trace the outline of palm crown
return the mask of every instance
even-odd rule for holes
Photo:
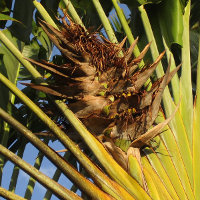
[[[7,30],[0,32],[0,40],[6,45],[1,47],[6,57],[5,48],[9,49],[8,55],[13,54],[24,67],[31,73],[35,80],[34,82],[26,85],[37,90],[30,90],[39,96],[33,98],[28,94],[39,106],[35,104],[13,84],[18,76],[17,72],[14,79],[9,76],[9,71],[4,58],[3,67],[8,69],[8,79],[1,73],[0,80],[15,94],[8,96],[14,106],[14,95],[18,97],[24,104],[18,110],[26,110],[24,105],[28,106],[37,116],[46,127],[41,126],[37,129],[28,123],[29,130],[1,109],[0,116],[7,122],[2,122],[3,139],[0,148],[0,153],[19,166],[48,189],[46,199],[50,198],[52,192],[62,199],[82,199],[78,195],[48,178],[12,153],[16,151],[9,146],[14,137],[15,142],[22,140],[16,136],[16,131],[21,133],[53,163],[64,174],[82,191],[82,198],[107,199],[198,199],[199,174],[198,169],[199,158],[198,154],[199,98],[199,71],[197,67],[196,97],[193,105],[191,74],[189,33],[190,1],[172,1],[173,12],[169,11],[170,2],[140,2],[136,5],[128,1],[126,2],[132,11],[137,11],[140,15],[146,35],[139,36],[149,41],[146,46],[134,39],[124,15],[116,0],[112,1],[120,21],[113,21],[119,33],[119,40],[124,34],[128,35],[117,45],[117,39],[104,12],[108,9],[104,3],[104,11],[99,1],[94,0],[93,4],[103,24],[109,40],[97,32],[87,31],[70,1],[65,2],[67,10],[67,21],[64,17],[61,24],[55,24],[41,4],[35,1],[32,2],[46,21],[39,21],[38,30],[46,37],[45,41],[52,41],[62,54],[58,56],[51,62],[25,58],[7,37],[11,33]],[[83,166],[87,173],[81,174],[78,169],[71,166],[70,160],[61,157],[31,132],[36,131],[45,132],[48,126],[48,130],[44,140],[48,140],[52,135],[62,142],[75,158],[77,162]],[[20,197],[1,188],[1,195],[7,198],[16,199]],[[169,48],[173,42],[182,46],[181,53],[175,49],[172,54]],[[149,47],[154,62],[150,64],[144,59]],[[167,13],[172,24],[172,29],[166,30],[169,24],[163,20]],[[177,74],[180,66],[176,67],[175,62],[179,62],[180,58],[174,55],[181,54],[181,73]],[[14,110],[3,101],[1,106],[14,114]],[[166,65],[165,75],[161,59],[163,58]],[[7,132],[15,132],[14,136],[5,136]],[[24,197],[30,199],[31,193],[27,192]],[[140,54],[138,46],[144,46]],[[45,42],[37,35],[39,42]],[[124,32],[122,32],[119,23],[123,26]],[[130,45],[126,49],[127,39]],[[32,66],[36,66],[40,73]],[[2,163],[6,161],[2,156]],[[82,9],[77,8],[80,14]],[[44,58],[48,56],[47,50]],[[10,190],[14,188],[11,183]],[[192,5],[197,5],[194,0]],[[87,177],[92,178],[92,183]],[[159,26],[159,30],[153,27]],[[155,16],[160,16],[156,20]],[[8,94],[8,90],[3,88]],[[8,124],[13,125],[13,129]],[[166,86],[170,83],[170,87]]]

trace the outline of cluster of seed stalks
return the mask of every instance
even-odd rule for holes
[[[60,31],[56,29],[44,22],[39,23],[52,41],[61,52],[65,60],[65,64],[59,65],[44,61],[40,62],[31,60],[31,62],[43,68],[52,74],[50,81],[48,85],[29,84],[31,87],[66,100],[67,105],[84,124],[90,132],[99,138],[103,137],[102,141],[112,141],[115,145],[117,140],[131,141],[131,146],[140,148],[147,144],[149,141],[159,133],[151,132],[147,132],[152,126],[158,114],[160,107],[162,95],[165,87],[179,68],[178,66],[174,71],[170,72],[170,64],[165,75],[154,82],[149,90],[144,86],[145,82],[149,79],[164,55],[165,52],[161,53],[155,62],[140,69],[138,65],[145,55],[149,48],[150,44],[146,46],[139,56],[135,58],[132,53],[134,48],[137,43],[137,39],[127,50],[123,48],[126,38],[119,44],[114,44],[109,41],[97,33],[89,33],[81,26],[75,23],[69,18],[67,22],[63,19],[63,24]]]

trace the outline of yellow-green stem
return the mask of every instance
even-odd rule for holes
[[[42,173],[29,164],[24,161],[19,157],[10,151],[6,148],[4,146],[0,145],[0,153],[6,157],[11,161],[17,165],[31,176],[37,179],[41,184],[50,189],[54,192],[54,194],[64,200],[76,200],[80,199],[81,200],[81,198],[76,195],[76,194],[65,188],[60,185],[47,176]]]
[[[102,23],[104,27],[108,37],[111,42],[114,43],[118,44],[118,41],[113,30],[107,17],[99,1],[100,0],[92,0],[95,7]]]
[[[48,13],[44,8],[41,3],[40,4],[37,0],[33,0],[33,3],[34,5],[40,13],[44,19],[48,24],[50,24],[55,28],[59,30],[58,26],[57,26]]]
[[[118,185],[112,186],[115,184],[109,180],[105,174],[100,171],[82,152],[69,138],[66,134],[59,129],[43,112],[14,85],[7,80],[3,75],[0,75],[0,80],[8,87],[34,112],[55,134],[64,145],[76,156],[79,161],[87,170],[93,178],[106,192],[110,194],[116,198],[122,198],[122,195],[126,199],[134,199],[129,195],[141,197],[145,195],[147,200],[149,197],[140,185],[121,168],[104,148],[92,134],[87,131],[87,130],[74,114],[69,110],[64,102],[57,100],[55,102],[62,112],[63,112],[64,116],[68,118],[84,140],[87,141],[87,144],[99,160],[103,165],[106,170],[122,187]],[[21,63],[27,68],[37,81],[44,81],[38,71],[29,63],[27,64],[28,61]],[[19,53],[15,46],[11,46],[9,49],[17,58],[23,61],[22,55],[18,55]],[[129,194],[123,189],[124,188],[131,194]],[[93,144],[91,147],[91,143]],[[101,152],[100,154],[97,152]],[[95,150],[98,149],[98,151]]]
[[[126,19],[122,9],[119,6],[117,2],[117,0],[112,0],[114,6],[120,21],[125,32],[129,41],[130,46],[134,41],[135,40],[134,38],[131,30]],[[136,56],[134,57],[138,57],[140,54],[139,48],[138,47],[136,43],[134,50],[133,48],[133,54]],[[152,84],[149,78],[145,84],[146,87],[147,85],[147,90],[151,90],[150,89],[152,85]],[[145,65],[143,60],[141,60],[141,62],[139,64],[139,68],[145,67],[143,66]]]
[[[26,199],[20,196],[15,194],[15,193],[9,191],[1,187],[0,188],[0,196],[4,197],[5,199],[14,200],[26,200]]]
[[[35,78],[40,79],[41,81],[42,77],[38,71],[33,67],[29,61],[25,60],[23,56],[19,50],[15,47],[3,33],[4,32],[0,31],[0,39],[4,44],[11,52],[19,61],[24,67],[25,65],[27,69],[34,77]]]
[[[106,199],[106,195],[88,180],[77,172],[74,168],[70,166],[67,162],[54,151],[50,148],[32,133],[25,127],[8,114],[2,109],[0,107],[0,117],[1,117],[10,124],[18,131],[22,134],[35,146],[49,158],[62,172],[74,182],[92,198],[101,199]],[[79,156],[81,156],[80,153]],[[107,198],[107,199],[111,199],[109,198]]]
[[[200,153],[199,149],[200,133],[200,36],[199,39],[199,51],[198,58],[197,71],[196,94],[196,100],[194,108],[193,134],[193,164],[194,182],[194,194],[196,199],[200,199],[200,195],[199,191],[200,185],[200,172],[199,168],[200,164]]]
[[[75,23],[80,24],[83,28],[84,26],[85,31],[86,29],[81,19],[77,13],[75,9],[70,0],[63,0],[66,6],[67,10],[68,11],[69,11]]]
[[[27,199],[31,199],[33,191],[35,186],[36,180],[32,177],[30,177],[27,187],[24,197]],[[35,161],[34,167],[39,170],[41,166],[44,156],[43,152],[39,151],[39,152]],[[48,143],[49,139],[47,138],[46,137],[43,141],[45,144]]]
[[[9,191],[14,192],[15,192],[17,182],[19,175],[19,167],[16,165],[15,165],[13,170],[10,183],[9,187]],[[22,143],[19,148],[17,154],[18,157],[22,158],[25,151],[26,143],[25,138],[24,140],[23,138]]]
[[[125,32],[130,45],[134,42],[135,39],[134,38],[131,30],[126,19],[122,9],[120,7],[117,2],[117,0],[112,0],[114,6],[119,19],[123,28]],[[137,57],[141,54],[140,53],[139,49],[137,45],[136,44],[134,50],[133,48],[133,53],[135,57]],[[144,66],[144,64],[143,59],[140,64],[140,66]]]

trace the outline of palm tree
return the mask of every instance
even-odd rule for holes
[[[190,39],[189,34],[198,35],[198,21],[191,17],[193,27],[189,26],[191,6],[197,5],[197,1],[150,1],[140,2],[125,1],[131,12],[131,16],[128,20],[116,0],[100,4],[98,0],[88,1],[87,3],[83,0],[73,4],[69,1],[61,1],[59,5],[53,1],[47,5],[34,2],[25,1],[18,14],[19,2],[15,1],[13,18],[3,14],[1,18],[13,20],[12,26],[0,32],[1,48],[1,96],[0,108],[2,141],[0,146],[1,162],[1,178],[4,172],[4,166],[8,159],[16,165],[13,171],[9,191],[0,186],[0,195],[9,199],[30,199],[35,185],[35,180],[42,184],[47,190],[44,199],[50,199],[53,194],[62,199],[200,199],[198,191],[200,176],[198,172],[199,156],[198,152],[199,130],[199,61],[194,53],[190,58]],[[19,170],[17,166],[31,176],[24,197],[20,197],[14,193],[17,182]],[[48,177],[38,170],[44,155],[58,168],[52,179]],[[30,141],[39,151],[34,167],[24,161],[22,157]],[[59,140],[66,148],[65,156],[61,157],[58,153],[48,147],[49,140]],[[60,185],[57,181],[61,173],[68,177],[74,185],[70,190]],[[53,13],[57,12],[57,8],[64,9],[65,17],[59,21]],[[26,87],[20,91],[16,86],[18,80],[31,80],[31,83],[25,82]],[[55,55],[50,62],[53,43],[60,51],[62,55]],[[2,4],[2,10],[9,14],[11,6],[9,1]],[[192,86],[191,73],[192,68],[197,71],[197,80]],[[94,32],[102,23],[106,34],[99,32]],[[118,17],[114,16],[107,18],[113,6]],[[33,12],[36,7],[37,11],[33,22]],[[29,36],[32,27],[32,39],[29,43]],[[81,191],[81,197],[76,194],[77,188]],[[6,23],[1,23],[2,29]],[[94,30],[87,30],[89,26]],[[191,68],[191,59],[194,66]],[[176,67],[181,61],[181,66]],[[139,36],[135,40],[134,35]]]

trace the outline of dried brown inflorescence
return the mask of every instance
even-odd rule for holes
[[[89,33],[81,26],[72,22],[69,17],[67,23],[63,18],[63,25],[59,31],[42,21],[41,26],[65,58],[65,64],[59,66],[49,62],[44,61],[40,63],[32,60],[31,62],[51,72],[53,77],[53,82],[46,86],[42,85],[30,84],[31,87],[56,96],[60,98],[65,98],[69,107],[93,134],[97,136],[103,134],[114,142],[119,138],[127,140],[135,141],[147,132],[154,122],[159,112],[161,100],[164,89],[178,69],[178,68],[171,72],[169,66],[165,75],[152,84],[151,90],[147,91],[144,85],[153,73],[164,54],[163,51],[153,64],[145,66],[141,69],[138,68],[138,65],[146,53],[150,45],[149,43],[137,58],[132,57],[132,52],[137,40],[131,45],[129,49],[125,50],[123,48],[126,38],[119,44],[114,44],[103,37],[96,33]],[[137,148],[145,145],[145,142],[137,142]]]

